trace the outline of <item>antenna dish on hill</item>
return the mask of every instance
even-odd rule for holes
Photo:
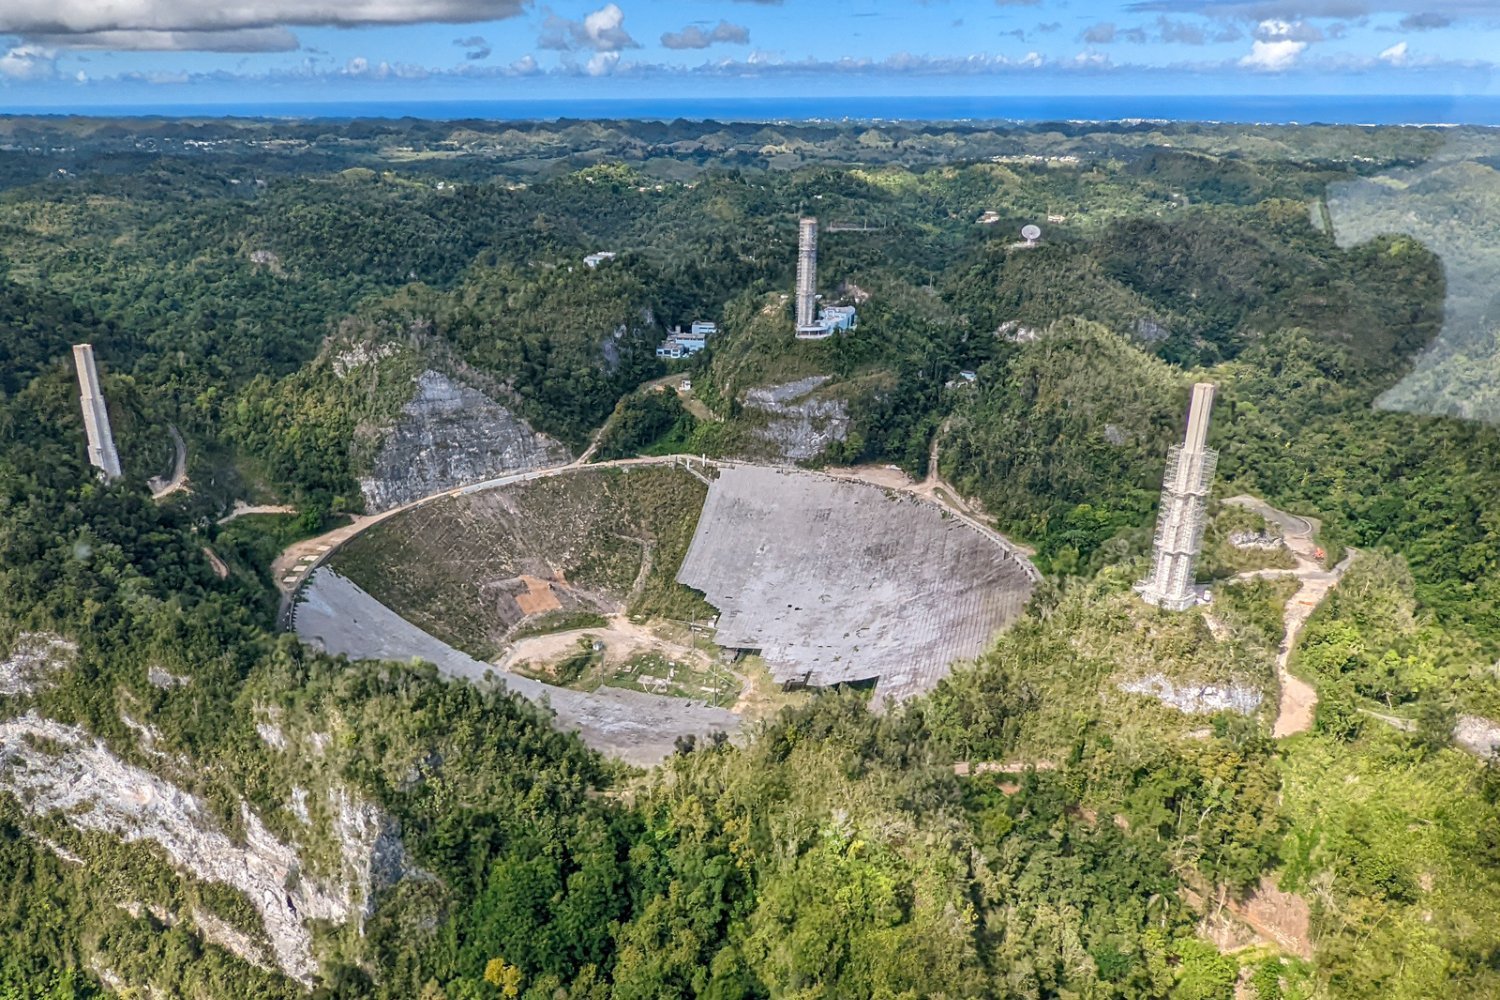
[[[1028,243],[1034,243],[1041,237],[1041,231],[1039,227],[1033,224],[1029,224],[1022,228],[1021,235]]]

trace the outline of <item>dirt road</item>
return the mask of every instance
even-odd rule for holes
[[[611,615],[607,626],[576,629],[524,638],[513,643],[495,664],[500,671],[509,671],[513,665],[524,661],[542,665],[557,662],[577,651],[578,641],[586,636],[603,643],[605,648],[605,666],[620,667],[640,653],[657,653],[675,660],[694,662],[706,667],[712,666],[712,659],[703,651],[661,638],[645,627],[630,621],[623,615]]]
[[[168,430],[174,444],[174,470],[170,479],[163,480],[159,477],[152,477],[148,483],[154,500],[159,500],[185,489],[187,476],[186,471],[187,448],[185,440],[174,425],[168,425]]]
[[[223,525],[245,516],[279,514],[298,514],[298,508],[292,505],[282,504],[268,504],[254,505],[248,504],[243,501],[235,501],[231,513],[219,519],[216,523]]]
[[[1288,666],[1291,654],[1310,616],[1342,577],[1357,556],[1352,548],[1333,570],[1325,570],[1319,558],[1314,536],[1319,526],[1314,520],[1278,510],[1255,497],[1237,496],[1223,502],[1249,509],[1282,527],[1285,540],[1297,563],[1293,570],[1260,570],[1240,574],[1236,579],[1265,579],[1289,577],[1299,580],[1300,590],[1288,601],[1284,614],[1284,634],[1276,657],[1281,699],[1272,735],[1278,738],[1310,731],[1318,699],[1316,691],[1311,684],[1289,673]]]

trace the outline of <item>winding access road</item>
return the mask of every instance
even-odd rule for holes
[[[1284,613],[1284,634],[1278,650],[1277,666],[1281,697],[1272,736],[1280,738],[1311,730],[1318,698],[1316,688],[1289,672],[1289,660],[1302,631],[1311,615],[1346,572],[1357,556],[1356,550],[1349,549],[1344,559],[1330,571],[1323,567],[1314,538],[1320,524],[1314,520],[1279,510],[1257,498],[1242,495],[1226,499],[1225,503],[1249,509],[1282,528],[1285,541],[1296,561],[1296,568],[1260,570],[1239,574],[1238,579],[1294,578],[1300,582],[1300,588],[1287,603]]]
[[[153,477],[147,484],[152,491],[152,500],[160,500],[186,489],[187,477],[186,467],[187,453],[186,442],[175,425],[168,424],[168,430],[174,444],[174,469],[170,478],[165,480],[159,477]]]

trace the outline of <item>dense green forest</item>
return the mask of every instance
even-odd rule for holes
[[[1434,250],[1396,233],[1342,246],[1313,210],[1331,185],[1421,162],[1443,144],[1433,130],[1164,126],[759,126],[712,123],[97,122],[9,118],[0,131],[0,664],[46,674],[0,687],[0,768],[29,753],[69,760],[67,741],[14,729],[28,714],[85,732],[128,766],[173,784],[231,844],[295,843],[302,851],[282,890],[301,901],[339,876],[349,802],[369,802],[400,846],[347,919],[305,920],[317,972],[302,984],[224,943],[264,937],[259,901],[183,871],[149,838],[126,840],[0,799],[0,997],[100,996],[487,998],[1169,997],[1191,999],[1500,995],[1500,770],[1451,743],[1457,719],[1500,719],[1500,436],[1484,424],[1376,408],[1443,326],[1445,274]],[[279,547],[363,506],[357,480],[424,367],[460,372],[577,453],[599,432],[599,459],[650,453],[739,454],[765,425],[745,391],[817,375],[848,413],[849,432],[812,460],[936,470],[1005,532],[1034,547],[1046,577],[1023,621],[929,695],[876,715],[859,692],[827,692],[734,740],[698,741],[647,775],[599,757],[525,701],[408,663],[347,663],[278,635],[268,561]],[[1216,579],[1212,614],[1160,615],[1135,600],[1167,447],[1178,437],[1190,382],[1218,383],[1219,498],[1245,491],[1323,522],[1322,545],[1360,557],[1310,622],[1291,664],[1321,695],[1313,732],[1272,740],[1285,581]],[[789,304],[798,213],[871,225],[823,235],[820,289],[860,305],[857,331],[814,344],[794,340]],[[69,344],[94,343],[127,477],[106,486],[87,467]],[[1119,686],[1152,670],[1179,684],[1235,686],[1257,709],[1191,716]],[[722,325],[706,352],[669,370],[694,381],[692,405],[646,386],[670,372],[653,351],[666,330],[699,318]],[[1228,941],[1216,920],[1278,893],[1301,918],[1291,941]],[[170,465],[169,423],[188,438],[191,490],[153,503],[145,481]],[[291,504],[298,516],[216,524],[237,498]],[[1041,245],[1016,247],[1019,224],[1049,215]]]

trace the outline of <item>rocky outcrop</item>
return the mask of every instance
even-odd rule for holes
[[[75,644],[53,633],[41,632],[24,632],[17,636],[8,653],[0,657],[0,695],[13,695],[30,694],[48,684],[50,676],[71,664],[77,651]]]
[[[851,423],[846,400],[818,394],[817,390],[829,381],[829,376],[819,375],[784,384],[752,388],[744,393],[743,404],[747,410],[759,411],[768,417],[752,431],[760,442],[770,447],[776,458],[791,462],[805,461],[818,457],[833,443],[847,439]]]
[[[567,449],[557,441],[534,430],[526,421],[479,391],[436,371],[427,370],[416,378],[416,390],[377,452],[369,475],[359,480],[368,511],[386,510],[442,490],[520,471],[562,464],[571,457]]]
[[[1170,707],[1189,714],[1211,714],[1227,711],[1250,716],[1258,709],[1263,699],[1260,689],[1244,684],[1206,684],[1172,680],[1160,673],[1153,673],[1140,678],[1119,683],[1118,687],[1123,692],[1151,697]]]
[[[1471,753],[1482,758],[1492,758],[1500,760],[1500,723],[1477,716],[1465,715],[1458,719],[1454,732],[1454,737],[1459,746]]]
[[[297,846],[278,840],[247,805],[241,804],[242,836],[232,837],[221,829],[206,803],[154,773],[118,759],[105,745],[80,729],[30,714],[0,724],[0,789],[13,795],[30,815],[54,817],[77,830],[103,832],[130,843],[154,842],[177,869],[196,879],[227,885],[243,893],[261,917],[268,950],[257,944],[234,947],[243,934],[225,934],[219,925],[197,913],[194,921],[220,943],[255,964],[270,961],[286,975],[309,984],[318,971],[308,921],[363,924],[376,889],[400,879],[408,869],[405,852],[390,823],[373,804],[358,801],[341,788],[328,794],[332,831],[339,845],[339,873],[321,878],[304,870]]]

